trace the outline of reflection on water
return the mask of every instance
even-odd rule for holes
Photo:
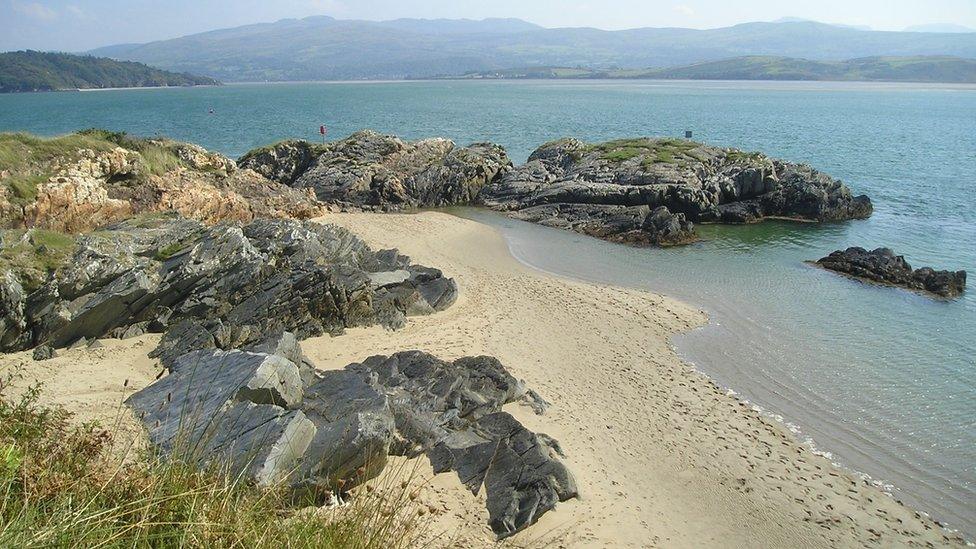
[[[967,532],[976,532],[976,454],[976,379],[973,374],[976,366],[976,307],[971,296],[952,302],[937,301],[906,291],[857,282],[806,264],[833,250],[859,222],[820,225],[774,222],[745,226],[701,226],[704,241],[691,246],[661,250],[632,248],[505,218],[489,211],[468,209],[454,212],[501,229],[515,257],[542,270],[587,280],[648,289],[667,294],[704,308],[710,315],[709,327],[674,338],[680,353],[718,383],[800,428],[799,435],[831,454],[836,461],[894,485],[898,497]]]

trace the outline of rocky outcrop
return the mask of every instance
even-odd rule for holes
[[[136,164],[127,150],[119,148],[99,153],[89,149],[79,151],[79,160],[57,168],[57,173],[48,180],[38,186],[36,199],[24,208],[24,221],[27,226],[45,228],[63,232],[78,232],[132,215],[132,207],[128,202],[110,197],[105,184],[110,177],[128,177],[136,171]]]
[[[297,190],[267,178],[249,169],[239,169],[233,160],[194,145],[161,139],[136,139],[117,135],[113,138],[126,146],[117,146],[112,142],[99,140],[98,136],[114,136],[104,132],[91,132],[79,137],[99,148],[74,149],[58,140],[52,141],[64,149],[50,159],[29,162],[18,174],[3,172],[2,181],[41,179],[34,191],[16,201],[11,200],[8,186],[0,184],[0,225],[10,228],[35,227],[70,233],[83,232],[142,213],[174,211],[185,217],[211,224],[227,221],[246,223],[258,218],[281,218],[308,219],[324,213],[324,205],[309,191]]]
[[[735,150],[712,147],[685,140],[640,138],[590,144],[572,138],[547,143],[535,151],[524,165],[513,168],[503,149],[487,143],[461,148],[442,138],[411,142],[365,130],[336,143],[321,146],[293,140],[250,152],[237,164],[292,187],[310,189],[324,202],[383,210],[473,204],[483,204],[517,218],[619,242],[662,246],[684,244],[697,239],[693,223],[754,223],[770,217],[812,221],[830,221],[866,218],[873,212],[867,196],[854,196],[846,185],[812,168]]]
[[[913,269],[903,256],[896,255],[893,251],[887,248],[880,248],[870,251],[857,247],[852,247],[845,250],[838,250],[816,262],[823,268],[873,282],[926,292],[943,297],[956,297],[964,291],[966,283],[966,271],[953,272],[944,270],[938,271],[928,267]]]
[[[200,349],[200,333],[182,327],[166,334],[167,352],[186,351],[171,361],[169,375],[130,397],[127,402],[147,426],[151,441],[161,453],[204,465],[215,465],[262,486],[284,484],[300,499],[324,499],[328,493],[345,492],[382,472],[389,454],[428,455],[437,472],[455,471],[464,485],[477,494],[484,486],[492,530],[501,539],[532,525],[558,502],[577,496],[574,478],[556,456],[560,448],[552,438],[531,432],[500,407],[525,399],[535,406],[538,400],[497,361],[489,357],[475,357],[446,362],[419,351],[373,357],[339,371],[317,372],[311,367],[291,333],[279,332],[248,350]]]
[[[305,172],[320,153],[324,152],[325,146],[319,146],[303,140],[288,140],[250,151],[240,158],[237,163],[240,168],[252,170],[266,178],[289,186],[301,175]]]
[[[673,214],[665,207],[651,208],[647,206],[630,206],[591,204],[572,204],[561,203],[534,206],[510,212],[511,217],[556,228],[571,230],[591,236],[617,242],[644,245],[664,246],[679,245],[697,240],[693,223],[689,222],[683,214]]]
[[[692,222],[753,223],[769,217],[824,221],[869,217],[873,209],[867,196],[855,197],[844,184],[809,167],[770,159],[760,154],[747,154],[734,150],[711,147],[685,140],[644,138],[589,144],[571,138],[545,144],[532,154],[527,163],[501,176],[483,190],[481,200],[488,206],[534,222],[566,228],[612,240],[649,244],[675,244],[694,240]]]
[[[289,141],[248,153],[238,161],[239,166],[249,168],[277,181],[298,189],[312,189],[317,197],[324,202],[390,210],[421,207],[434,207],[473,203],[477,198],[482,188],[512,166],[504,150],[498,145],[482,143],[460,148],[447,139],[428,139],[412,142],[366,130],[358,132],[343,140],[320,146],[301,142]]]
[[[0,319],[2,351],[20,350],[44,343],[60,348],[80,340],[107,336],[125,336],[164,329],[183,320],[196,320],[216,334],[222,325],[232,326],[242,333],[268,333],[283,328],[301,337],[341,332],[345,327],[376,324],[397,328],[404,324],[406,316],[444,310],[456,300],[457,285],[436,269],[418,266],[393,250],[374,252],[348,231],[338,227],[291,220],[258,220],[242,227],[223,224],[212,226],[170,216],[131,219],[79,238],[72,258],[39,288],[26,296],[15,284],[0,284],[4,306]],[[248,336],[223,334],[227,346],[250,342]]]

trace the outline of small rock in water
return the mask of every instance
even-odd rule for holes
[[[827,269],[854,277],[888,285],[926,292],[947,298],[956,297],[965,290],[967,275],[966,271],[937,271],[929,267],[913,269],[903,256],[897,255],[889,248],[880,248],[870,251],[860,247],[851,247],[845,250],[838,250],[825,257],[818,260],[817,264]]]

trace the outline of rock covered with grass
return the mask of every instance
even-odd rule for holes
[[[5,305],[0,314],[0,342],[4,351],[20,350],[42,344],[61,347],[106,336],[130,336],[152,331],[160,332],[182,320],[199,320],[212,328],[225,323],[260,333],[282,327],[302,337],[342,331],[346,327],[376,324],[400,328],[408,315],[428,314],[449,307],[457,297],[457,285],[436,269],[415,265],[394,250],[373,251],[345,228],[293,220],[257,220],[243,226],[220,224],[212,226],[170,215],[132,218],[78,238],[68,258],[40,286],[27,293],[19,279],[10,275],[0,281],[0,297]]]
[[[325,145],[314,145],[299,141],[288,141],[249,152],[238,161],[239,166],[250,169],[297,189],[311,189],[319,199],[325,202],[388,210],[468,204],[476,201],[482,188],[512,166],[502,146],[480,142],[466,147],[459,147],[449,140],[437,138],[408,142],[397,137],[364,130],[339,141]]]
[[[844,250],[838,250],[818,260],[817,264],[829,270],[845,274],[853,277],[878,283],[931,293],[941,297],[949,298],[958,296],[965,290],[967,273],[962,270],[953,272],[945,270],[938,271],[928,267],[913,269],[903,256],[897,255],[889,248],[880,248],[870,251],[860,247],[851,247]]]
[[[559,444],[547,436],[533,433],[500,408],[519,400],[538,408],[539,399],[492,357],[470,357],[447,362],[418,351],[373,357],[340,370],[319,372],[310,364],[293,335],[283,331],[251,342],[247,349],[220,350],[201,343],[200,333],[182,328],[168,332],[160,346],[171,354],[185,353],[169,361],[170,374],[130,397],[127,402],[145,424],[152,442],[165,457],[177,457],[204,466],[213,465],[262,486],[285,485],[300,499],[325,499],[333,493],[344,493],[381,473],[390,454],[414,456],[426,452],[437,472],[455,471],[462,483],[476,494],[485,489],[491,527],[499,538],[507,537],[535,523],[541,515],[578,493],[573,477],[557,457]]]
[[[763,155],[713,147],[686,140],[641,138],[590,144],[572,138],[547,143],[532,153],[527,163],[498,178],[482,192],[483,203],[517,217],[554,226],[560,226],[612,240],[657,244],[680,244],[694,239],[692,222],[750,223],[773,217],[815,221],[828,221],[865,218],[872,213],[871,201],[865,196],[854,196],[844,184],[809,167],[768,158]]]
[[[322,205],[309,193],[292,189],[250,170],[240,170],[232,160],[194,145],[160,138],[142,139],[115,132],[88,130],[83,132],[49,139],[20,134],[0,134],[0,224],[7,228],[35,227],[70,233],[84,232],[140,213],[170,211],[211,224],[223,221],[247,222],[260,217],[309,219],[322,213]]]

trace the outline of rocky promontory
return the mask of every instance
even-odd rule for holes
[[[482,143],[461,147],[441,138],[409,142],[365,130],[328,146],[291,141],[252,151],[237,161],[240,166],[297,189],[312,189],[323,202],[381,210],[458,205],[484,205],[520,219],[571,230],[613,241],[662,246],[688,243],[697,239],[693,223],[752,223],[772,218],[822,222],[870,217],[873,205],[867,196],[855,196],[845,184],[810,167],[768,158],[764,155],[708,146],[687,140],[640,138],[590,144],[574,139],[563,139],[540,146],[522,166],[513,166],[501,146]]]
[[[767,158],[763,155],[713,147],[687,140],[640,138],[590,144],[572,138],[547,143],[532,153],[527,163],[505,174],[482,192],[482,201],[490,207],[509,212],[511,216],[552,226],[570,228],[594,236],[638,243],[679,244],[696,239],[692,223],[754,223],[770,217],[810,221],[826,221],[866,218],[873,212],[870,200],[865,196],[854,196],[844,184],[810,167]]]
[[[826,269],[857,278],[881,284],[895,286],[917,291],[927,292],[945,298],[956,297],[965,290],[967,274],[964,270],[954,272],[945,270],[937,271],[929,267],[913,269],[903,256],[897,255],[889,248],[880,248],[870,251],[860,247],[851,247],[844,250],[838,250],[819,260],[815,263]]]
[[[183,320],[197,320],[235,344],[245,343],[273,329],[287,329],[302,338],[327,333],[340,333],[346,327],[379,324],[398,329],[408,315],[427,314],[448,308],[457,297],[457,285],[436,269],[415,265],[394,250],[374,251],[349,232],[338,227],[297,220],[256,220],[246,225],[222,224],[211,226],[172,215],[131,218],[77,238],[72,251],[39,287],[31,289],[11,270],[0,281],[0,300],[4,305],[0,319],[0,351],[15,351],[41,345],[60,347],[79,344],[99,337],[137,335],[148,331],[159,332]]]

